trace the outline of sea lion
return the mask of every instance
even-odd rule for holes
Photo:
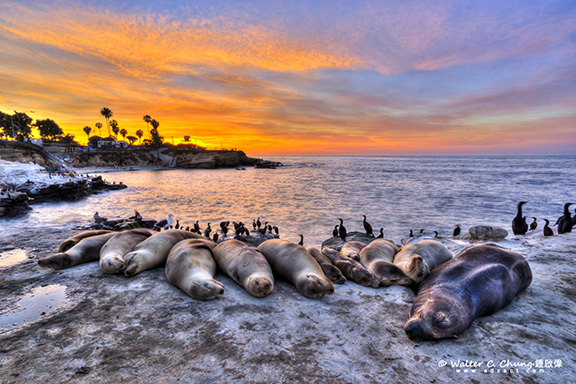
[[[437,241],[433,240],[422,240],[415,243],[411,243],[403,246],[396,254],[394,258],[393,263],[399,267],[406,275],[416,283],[420,282],[436,267],[452,258],[452,254],[444,245]]]
[[[59,245],[58,252],[65,252],[71,248],[83,239],[89,237],[96,236],[113,232],[109,230],[89,230],[91,231],[86,231],[78,234],[65,240]]]
[[[296,288],[303,296],[314,299],[319,299],[326,294],[332,294],[334,291],[334,286],[326,277],[321,268],[316,261],[303,246],[280,239],[271,239],[264,242],[258,246],[258,250],[265,256],[275,273],[295,285]]]
[[[180,229],[174,229],[158,232],[135,247],[133,251],[124,255],[125,266],[124,271],[125,276],[132,276],[145,270],[157,268],[164,265],[171,248],[177,243],[185,239],[198,238],[203,238],[201,235]]]
[[[113,274],[118,273],[123,270],[125,266],[124,255],[132,251],[136,245],[150,237],[158,232],[153,230],[144,228],[138,228],[115,233],[110,239],[100,250],[100,259],[99,264],[102,271],[106,273]]]
[[[321,251],[316,248],[308,248],[308,251],[312,257],[316,260],[322,269],[327,278],[331,280],[334,283],[341,284],[345,283],[346,279],[342,273],[331,261],[328,257],[324,255]]]
[[[215,261],[220,270],[240,285],[243,286],[248,293],[255,297],[264,297],[273,291],[274,287],[274,279],[272,270],[266,258],[257,249],[237,240],[232,239],[221,243],[214,248],[212,253]]]
[[[360,251],[360,263],[373,273],[383,286],[387,286],[395,284],[400,285],[408,285],[412,284],[411,279],[407,277],[401,269],[393,263],[394,256],[399,249],[391,240],[385,239],[376,239]]]
[[[411,311],[411,317],[404,328],[407,335],[411,340],[416,341],[457,337],[468,328],[476,317],[492,314],[512,302],[516,294],[527,288],[532,280],[532,273],[528,262],[519,254],[492,244],[469,247],[454,258],[434,269],[422,282]]]
[[[48,255],[43,257],[38,260],[38,266],[45,268],[49,268],[57,270],[68,268],[80,264],[99,260],[100,254],[100,250],[109,239],[117,233],[111,232],[109,233],[87,237],[81,240],[76,244],[64,252]]]
[[[342,273],[346,278],[364,286],[376,288],[380,286],[380,281],[376,278],[372,272],[367,269],[358,262],[344,255],[341,252],[329,247],[322,248],[322,252]]]
[[[342,254],[348,257],[358,261],[359,259],[359,254],[364,247],[368,244],[357,241],[349,241],[344,244],[344,245],[340,251]]]
[[[192,298],[200,300],[211,300],[225,293],[224,286],[219,282],[213,279],[216,272],[217,267],[212,255],[212,250],[215,244],[211,241],[200,238],[190,238],[179,242],[171,248],[167,257],[165,271],[167,279],[174,285],[179,288]]]

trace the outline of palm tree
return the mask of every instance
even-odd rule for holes
[[[139,130],[136,131],[136,135],[139,139],[140,141],[140,145],[141,143],[141,139],[143,135],[143,131],[139,129]]]
[[[126,136],[128,132],[127,133],[126,129],[122,129],[118,132],[123,136],[124,140],[126,140]]]
[[[87,134],[88,138],[89,139],[91,131],[92,131],[92,128],[89,126],[85,126],[83,129],[86,134]]]
[[[110,125],[115,136],[117,136],[120,130],[119,125],[118,127],[118,122],[115,120],[111,120],[110,123]]]
[[[107,107],[103,107],[100,112],[102,116],[104,116],[106,120],[106,124],[108,129],[109,135],[110,136],[111,136],[109,123],[109,119],[113,116],[113,112],[108,108]]]
[[[146,116],[143,116],[143,119],[146,123],[147,124],[147,128],[148,136],[150,136],[150,133],[148,124],[150,123],[151,119],[152,118],[148,115],[144,115]]]
[[[95,127],[99,130],[99,134],[101,138],[101,133],[102,123],[98,122],[95,125]]]

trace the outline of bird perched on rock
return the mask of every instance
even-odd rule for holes
[[[130,217],[129,218],[129,219],[137,221],[141,221],[142,219],[142,217],[140,213],[136,210],[134,210],[134,215]]]
[[[339,235],[342,240],[345,241],[347,235],[347,231],[345,227],[343,225],[343,219],[340,218],[339,221],[340,221],[339,230]]]
[[[564,206],[564,215],[559,218],[557,222],[558,222],[558,234],[566,233],[570,233],[571,232],[573,227],[571,213],[569,210],[570,205],[573,205],[573,203],[566,203]]]
[[[375,238],[383,238],[384,236],[383,232],[383,228],[380,228],[380,234]]]
[[[303,246],[303,240],[304,238],[302,234],[299,234],[300,238],[300,240],[298,244],[302,246]]]
[[[517,235],[519,234],[524,235],[528,230],[528,225],[526,222],[526,217],[522,217],[522,205],[526,204],[528,202],[522,201],[518,203],[517,208],[517,214],[512,221],[512,229],[514,234]]]
[[[175,229],[179,229],[180,227],[179,221],[178,219],[174,227]]]
[[[107,218],[99,216],[99,213],[97,212],[96,211],[93,217],[96,224],[100,224],[108,220],[107,219]]]
[[[547,219],[542,219],[545,221],[545,225],[543,229],[543,232],[544,236],[552,236],[554,235],[553,231],[549,226],[549,220]]]
[[[335,226],[332,233],[333,237],[337,237],[339,235],[338,226],[339,225],[335,225]]]
[[[461,229],[458,223],[453,231],[453,237],[455,237],[459,236],[461,232]]]
[[[162,229],[166,230],[167,229],[172,225],[173,221],[173,216],[170,212],[167,219],[164,219],[158,222],[154,225],[154,229],[158,230],[162,230]]]
[[[363,217],[363,226],[365,230],[367,236],[374,236],[373,231],[373,229],[370,223],[367,222],[367,220],[366,215],[362,215]]]
[[[210,238],[210,234],[212,230],[211,228],[211,224],[209,223],[208,223],[207,227],[204,232],[204,236],[207,238]]]
[[[538,226],[537,219],[536,217],[533,217],[533,221],[530,224],[529,230],[535,230],[537,227]]]

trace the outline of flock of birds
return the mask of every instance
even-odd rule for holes
[[[237,222],[223,221],[219,223],[221,233],[226,237],[231,229],[229,224],[233,224],[234,233],[236,237],[248,237],[252,234],[256,234],[262,236],[268,233],[277,236],[279,235],[279,227],[271,225],[267,222],[262,223],[259,217],[253,220],[252,227],[252,233],[243,222]],[[174,218],[171,212],[166,219],[163,219],[155,223],[152,229],[159,231],[171,229],[179,229],[189,231],[203,236],[216,242],[218,241],[220,235],[211,228],[211,223],[207,223],[207,227],[204,229],[201,228],[198,220],[191,226],[183,227],[178,219],[174,224]],[[100,216],[96,211],[93,217],[96,224],[100,224],[105,223],[108,219]],[[142,221],[142,215],[135,209],[135,214],[128,219],[137,221]],[[303,243],[303,236],[301,235],[301,243]]]
[[[173,213],[170,213],[167,218],[155,223],[153,229],[160,231],[170,229],[180,229],[196,233],[201,235],[216,242],[219,238],[219,234],[211,228],[211,223],[207,223],[207,227],[203,230],[197,221],[191,226],[185,227],[180,225],[179,219],[174,223]],[[235,237],[250,237],[251,233],[261,236],[266,235],[267,232],[277,237],[279,234],[279,227],[271,225],[267,222],[262,223],[260,217],[253,219],[252,228],[252,233],[243,222],[232,222],[234,230]],[[526,216],[522,216],[522,206],[528,202],[522,201],[517,204],[517,214],[512,221],[512,227],[514,235],[523,235],[530,231],[536,230],[538,226],[537,218],[532,216],[533,220],[529,225],[526,220]],[[569,233],[576,224],[576,213],[573,218],[568,208],[575,203],[566,203],[564,206],[564,214],[560,216],[553,226],[558,226],[558,234]],[[332,231],[332,237],[340,237],[344,242],[348,234],[343,219],[339,218],[340,223],[335,225]],[[372,226],[367,220],[366,215],[362,215],[364,219],[362,223],[367,236],[378,238],[384,238],[384,228],[379,228],[379,234],[375,237]],[[231,229],[230,227],[231,221],[223,221],[218,224],[222,234],[226,237]],[[548,219],[542,219],[546,222],[543,231],[544,236],[550,236],[554,235]],[[100,216],[98,212],[93,215],[95,224],[102,224],[109,219]],[[142,215],[135,209],[135,214],[128,219],[137,221],[142,221]],[[459,236],[461,232],[461,227],[457,224],[452,233],[453,237]],[[300,239],[299,244],[303,246],[304,238],[303,234],[299,234]],[[414,232],[411,228],[408,237],[415,237]],[[435,238],[439,238],[438,232],[434,230]],[[425,229],[420,229],[419,234],[423,235]]]
[[[537,218],[532,216],[533,221],[528,225],[525,215],[523,217],[522,206],[528,202],[522,201],[517,204],[517,213],[512,222],[512,227],[514,235],[524,235],[530,230],[534,230],[538,227]],[[573,218],[569,209],[569,207],[575,203],[566,203],[564,206],[564,211],[563,215],[559,217],[553,226],[558,226],[558,234],[569,233],[571,232],[573,227],[576,226],[576,214]],[[543,230],[544,236],[554,236],[554,231],[549,227],[550,223],[548,219],[543,219],[545,223]]]

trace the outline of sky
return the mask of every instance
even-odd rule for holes
[[[82,127],[92,126],[92,134],[98,134],[95,123],[106,123],[100,112],[104,106],[112,110],[114,119],[132,136],[140,128],[147,137],[146,114],[160,122],[159,131],[166,141],[178,143],[187,134],[193,142],[210,148],[236,148],[250,155],[289,155],[304,154],[349,155],[576,154],[576,0],[387,1],[325,0],[208,1],[4,0],[0,4],[0,112],[27,112],[34,119],[51,118],[81,143],[88,141]]]

